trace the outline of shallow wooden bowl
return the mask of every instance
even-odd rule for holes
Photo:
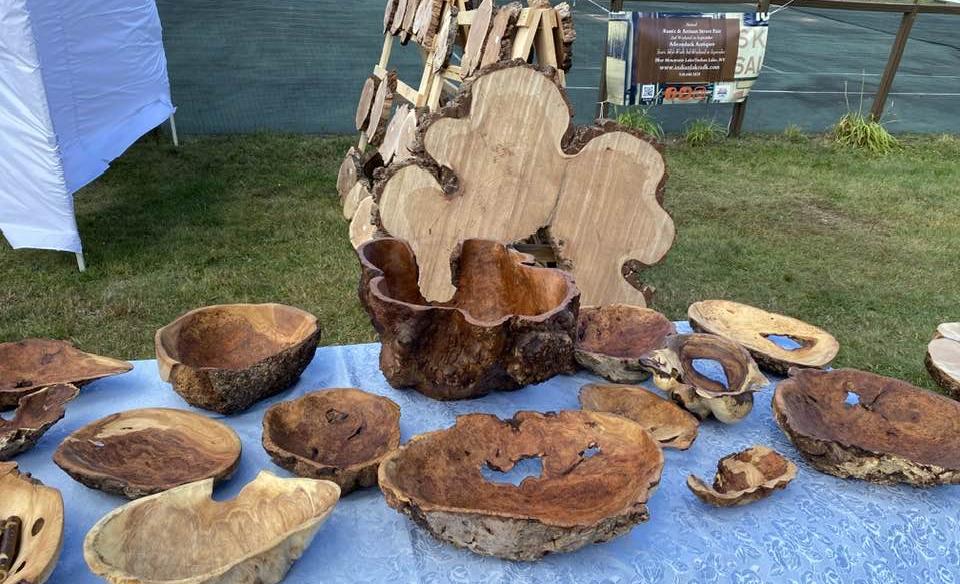
[[[713,485],[709,485],[695,475],[688,476],[687,487],[703,502],[720,507],[742,506],[770,496],[777,490],[783,489],[797,477],[797,467],[783,456],[770,448],[758,445],[722,458],[718,463]]]
[[[646,504],[659,482],[664,459],[658,443],[640,425],[620,416],[596,412],[566,411],[556,413],[520,412],[510,421],[485,414],[459,416],[453,427],[416,436],[381,462],[378,481],[389,505],[407,515],[437,538],[481,554],[516,560],[535,560],[549,553],[571,551],[593,542],[602,542],[624,533],[650,517]],[[481,468],[509,472],[520,460],[538,457],[543,467],[540,476],[528,476],[518,485],[486,479]]]
[[[211,499],[213,479],[192,483],[131,502],[107,514],[88,533],[84,542],[84,557],[92,572],[113,584],[275,584],[283,579],[293,562],[301,556],[339,499],[339,489],[333,482],[299,478],[282,479],[264,471],[245,487],[236,498],[223,502]]]
[[[279,304],[234,304],[203,307],[188,312],[158,331],[155,338],[158,367],[162,379],[171,383],[176,391],[191,405],[225,414],[231,414],[245,409],[257,401],[276,394],[294,383],[313,357],[321,332],[316,317],[300,309]]]
[[[609,413],[625,417],[643,426],[663,448],[689,449],[698,435],[699,421],[695,416],[671,401],[641,387],[637,386],[606,384],[587,384],[582,387],[579,393],[579,400],[582,409]]]
[[[97,379],[130,371],[133,367],[130,363],[81,351],[66,341],[43,339],[28,339],[18,342],[0,343],[0,410],[15,408],[22,397],[45,387],[58,384],[72,384],[78,387]]]
[[[42,584],[47,581],[54,569],[61,553],[64,526],[63,501],[60,491],[54,488],[45,486],[28,475],[19,473],[16,462],[0,463],[0,521],[15,516],[20,518],[21,523],[19,551],[11,564],[11,571],[5,579],[0,576],[0,584]]]
[[[275,404],[264,414],[262,441],[264,447],[276,464],[304,477],[331,480],[339,485],[343,495],[357,488],[376,485],[378,465],[388,453],[398,447],[400,439],[400,407],[392,400],[353,388],[314,391],[295,400]]]
[[[110,415],[75,431],[62,442],[53,457],[54,462],[77,481],[89,487],[132,498],[154,494],[180,485],[208,478],[222,480],[231,476],[239,461],[241,450],[241,440],[229,426],[196,413],[168,408],[147,408],[127,411]]]
[[[65,416],[66,404],[77,396],[79,392],[78,388],[70,384],[59,384],[44,388],[21,398],[14,416],[9,419],[0,419],[0,461],[8,459],[34,446],[43,434]]]
[[[659,312],[651,309],[632,305],[614,304],[615,305],[582,307],[579,315],[578,336],[576,346],[576,359],[581,366],[615,383],[637,383],[650,377],[650,371],[643,366],[642,359],[647,353],[662,346],[667,336],[676,332],[673,323]]]

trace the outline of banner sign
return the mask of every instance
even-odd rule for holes
[[[617,105],[644,105],[690,103],[731,103],[745,100],[761,69],[767,40],[768,18],[767,13],[716,13],[616,12],[609,15],[606,60],[606,100]]]

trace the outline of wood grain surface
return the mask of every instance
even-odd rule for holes
[[[697,418],[671,401],[641,387],[637,386],[610,384],[587,384],[582,387],[579,393],[579,401],[582,409],[609,413],[625,417],[641,425],[665,448],[688,449],[697,437],[699,426]]]
[[[67,403],[75,398],[79,393],[79,388],[70,384],[56,384],[22,397],[13,416],[8,419],[0,418],[0,461],[7,460],[33,446],[47,430],[64,417]]]
[[[0,579],[5,584],[44,584],[49,578],[55,567],[60,555],[63,541],[64,517],[63,500],[59,490],[45,486],[39,481],[19,472],[17,464],[13,462],[0,462],[0,521],[12,517],[19,517],[21,525],[18,552],[12,562],[10,572],[6,579]]]
[[[797,476],[797,466],[775,451],[765,446],[754,446],[745,450],[723,457],[718,463],[713,485],[708,485],[702,480],[694,475],[690,475],[687,480],[687,486],[701,501],[719,507],[742,506],[767,497],[777,490],[785,488]]]

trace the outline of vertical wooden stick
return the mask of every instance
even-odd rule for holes
[[[746,97],[743,102],[738,102],[734,104],[728,128],[728,137],[739,137],[742,129],[743,122],[745,117],[746,103]]]
[[[895,38],[893,46],[871,109],[871,115],[874,120],[879,120],[883,113],[887,97],[891,88],[901,60],[907,41],[918,11],[916,4],[910,12],[904,12],[899,29]]]

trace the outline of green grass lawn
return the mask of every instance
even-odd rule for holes
[[[646,281],[659,289],[653,306],[675,319],[682,319],[690,302],[707,298],[733,299],[802,318],[832,331],[842,346],[836,363],[896,376],[932,389],[923,367],[924,348],[938,322],[960,319],[960,139],[947,137],[905,138],[905,148],[883,158],[842,151],[816,137],[794,141],[767,135],[698,148],[675,144],[666,151],[671,173],[665,201],[679,228],[676,245],[663,263],[646,272]],[[88,272],[78,274],[72,254],[0,248],[0,342],[35,336],[71,339],[86,350],[131,359],[153,357],[153,332],[189,308],[212,303],[275,301],[299,306],[320,316],[325,345],[374,341],[374,333],[356,298],[358,270],[334,189],[337,166],[352,139],[270,135],[193,139],[177,150],[145,139],[114,163],[109,173],[76,196],[77,213],[88,261]]]

